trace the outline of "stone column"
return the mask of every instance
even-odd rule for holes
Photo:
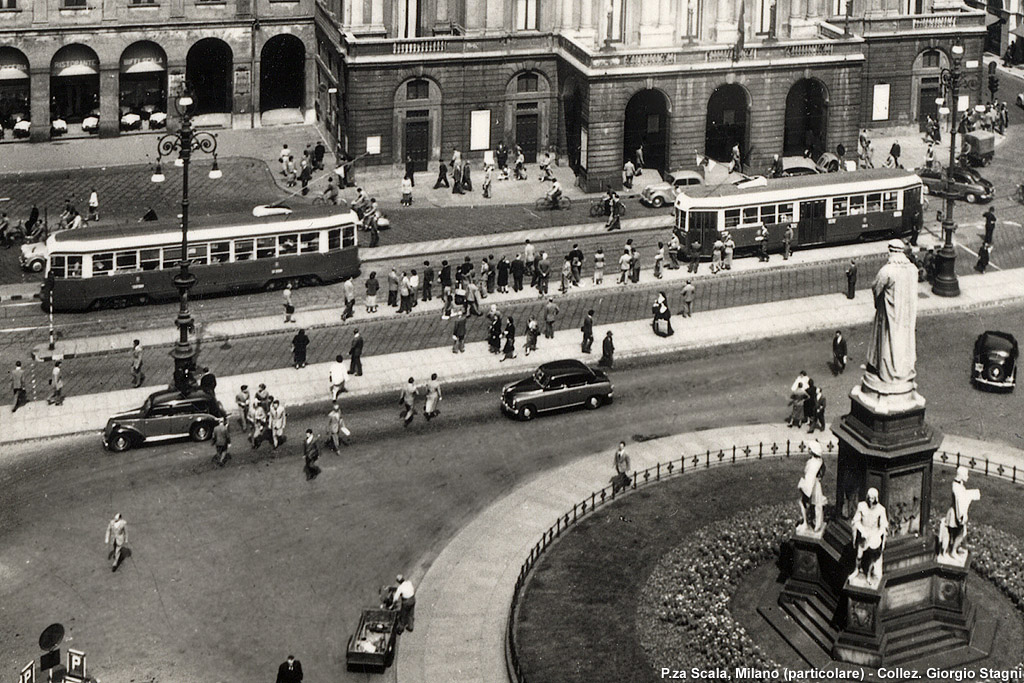
[[[50,70],[48,63],[44,69],[31,69],[30,78],[31,141],[45,141],[50,139],[49,131],[51,119],[50,100]],[[33,3],[33,6],[44,5],[46,3]]]
[[[449,17],[449,13],[448,0],[435,0],[435,20],[434,27],[435,33],[440,33],[447,32],[450,27],[451,21]]]
[[[807,0],[807,10],[806,15],[808,19],[816,19],[821,16],[821,5],[823,0]]]
[[[726,44],[730,45],[734,44],[738,36],[736,11],[738,0],[722,0],[716,4],[718,11],[718,18],[716,24],[716,42],[720,44]]]
[[[112,67],[107,66],[100,68],[99,83],[99,106],[100,110],[99,133],[100,137],[113,137],[119,134],[120,109],[119,104],[119,65]]]
[[[579,35],[585,42],[589,39],[592,43],[595,40],[596,34],[593,17],[594,15],[594,4],[595,0],[577,0],[580,5],[580,18],[579,27],[580,25]]]
[[[573,29],[577,27],[574,24],[574,9],[572,0],[561,0],[561,29]]]
[[[485,32],[491,34],[504,32],[504,4],[503,0],[486,0],[485,28]]]
[[[670,18],[670,0],[641,0],[641,6],[640,41],[642,46],[671,46],[673,42],[673,28]]]
[[[485,25],[486,0],[467,0],[466,5],[466,28],[470,30],[476,29],[477,30],[482,29]]]
[[[380,27],[384,25],[384,0],[372,0],[371,11],[371,23],[375,26]]]
[[[363,0],[354,0],[347,5],[349,5],[348,14],[349,12],[347,26],[360,26],[364,23],[363,14],[364,16]]]

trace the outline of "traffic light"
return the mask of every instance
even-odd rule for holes
[[[999,88],[999,81],[996,75],[990,75],[988,81],[988,88],[991,94],[993,101]]]

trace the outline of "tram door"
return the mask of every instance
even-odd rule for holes
[[[800,202],[800,218],[798,226],[798,243],[802,245],[820,243],[825,241],[826,216],[825,211],[825,200],[821,199]]]

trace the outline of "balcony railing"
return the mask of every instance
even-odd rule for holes
[[[858,35],[873,36],[886,34],[891,35],[904,35],[910,33],[945,32],[953,31],[964,32],[982,32],[985,28],[985,12],[977,10],[958,12],[947,12],[927,14],[854,18],[849,19],[850,31]],[[832,17],[829,21],[836,26],[843,25],[844,19],[840,17]]]
[[[344,48],[350,58],[359,58],[391,56],[442,54],[447,55],[504,52],[554,52],[554,37],[550,34],[533,34],[508,34],[497,36],[483,36],[471,37],[454,35],[401,39],[361,38],[343,37]]]

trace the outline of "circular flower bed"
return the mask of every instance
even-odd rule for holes
[[[777,558],[782,545],[792,534],[798,522],[794,505],[780,505],[756,508],[699,529],[687,538],[687,542],[666,554],[655,568],[640,596],[637,617],[637,630],[641,644],[650,662],[686,662],[688,666],[705,669],[747,667],[773,670],[779,666],[758,647],[743,627],[734,620],[728,609],[730,600],[745,575],[762,565]],[[974,524],[970,529],[967,546],[971,553],[971,568],[998,587],[1020,611],[1024,612],[1024,547],[1018,537],[985,525]]]

